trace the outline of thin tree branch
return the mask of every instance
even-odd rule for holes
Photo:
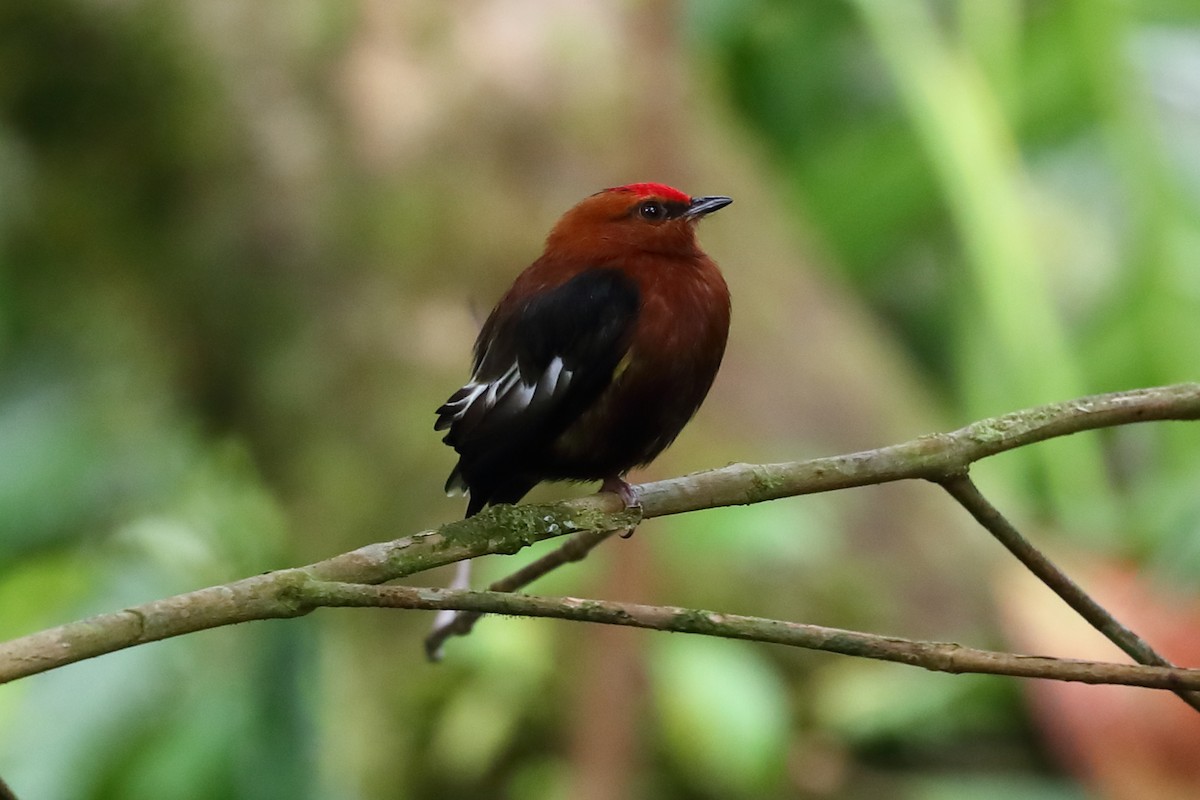
[[[373,544],[304,567],[279,570],[154,601],[138,606],[87,618],[0,643],[0,684],[122,649],[208,629],[250,621],[302,616],[312,609],[297,601],[297,589],[311,579],[359,584],[377,584],[480,555],[496,553],[512,553],[539,540],[581,530],[596,534],[625,530],[639,518],[616,501],[621,510],[610,514],[595,511],[591,504],[572,501],[551,505],[502,506],[481,514],[392,542]]]
[[[741,464],[698,474],[706,483],[730,478],[728,486],[736,491],[748,470],[757,490],[779,488],[786,496],[914,477],[927,477],[943,484],[964,474],[968,465],[989,455],[1066,434],[1109,425],[1150,420],[1200,418],[1196,383],[1102,395],[1018,412],[978,422],[948,434],[929,436],[891,447],[846,456],[796,463],[754,466]],[[440,660],[444,643],[449,637],[469,634],[482,614],[458,613],[449,623],[435,626],[424,642],[429,660]],[[546,557],[542,570],[531,576],[523,570],[488,587],[495,591],[515,591],[563,564],[578,560],[612,532],[594,541],[581,555],[568,559],[555,559],[555,552]],[[640,492],[672,491],[693,476],[638,487]],[[877,474],[881,464],[894,461],[901,471],[892,478]],[[1115,625],[1137,640],[1152,654],[1151,648],[1110,617],[1111,623],[1097,629],[1104,633]],[[869,478],[860,482],[854,459],[860,459]],[[650,517],[675,511],[661,511],[653,502],[644,515]],[[710,507],[733,504],[726,497],[712,497]],[[927,476],[913,474],[913,468],[919,465],[931,471]],[[752,502],[770,498],[756,493]],[[845,483],[823,484],[827,478]],[[1141,664],[1159,663],[1137,659]],[[1088,598],[1091,606],[1100,607]]]
[[[971,462],[1000,452],[1076,432],[1152,420],[1192,420],[1200,418],[1200,384],[1191,383],[1095,396],[1031,409],[978,422],[953,432],[922,437],[903,444],[836,457],[769,465],[734,464],[724,468],[639,486],[642,514],[626,510],[618,497],[604,493],[548,505],[501,506],[475,516],[390,542],[372,544],[305,567],[282,570],[192,592],[49,629],[0,644],[0,683],[135,645],[205,629],[256,619],[298,616],[308,611],[284,591],[311,579],[374,585],[480,555],[515,552],[537,541],[580,532],[625,530],[646,518],[905,479],[940,480],[963,472]]]
[[[1121,664],[1014,654],[974,649],[954,643],[918,641],[793,622],[701,610],[565,597],[560,598],[487,591],[478,592],[402,586],[379,586],[313,581],[300,588],[299,599],[311,607],[379,607],[434,610],[455,609],[480,613],[552,618],[757,641],[902,663],[948,673],[979,673],[1177,690],[1200,689],[1200,669]]]
[[[488,586],[488,590],[494,592],[513,592],[526,586],[562,565],[582,560],[593,549],[617,531],[592,532],[586,531],[572,536],[565,544]],[[441,660],[444,643],[451,637],[468,635],[484,613],[477,611],[459,611],[446,623],[436,626],[426,637],[424,643],[427,659],[435,662]]]
[[[715,507],[748,503],[906,479],[936,480],[963,472],[972,462],[1023,446],[1074,433],[1146,421],[1200,419],[1200,383],[1184,384],[1097,395],[1023,410],[979,421],[949,433],[928,435],[904,443],[858,453],[799,462],[760,465],[734,464],[723,468],[637,487],[646,518]]]
[[[966,472],[940,480],[940,485],[1029,570],[1092,626],[1140,664],[1168,667],[1175,666],[1160,655],[1143,639],[1116,619],[1022,535],[1008,519],[984,497]],[[1176,695],[1200,712],[1200,694],[1176,689]]]

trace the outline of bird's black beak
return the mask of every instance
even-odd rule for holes
[[[732,198],[724,196],[707,196],[693,198],[683,216],[686,218],[698,218],[721,209],[733,202]]]

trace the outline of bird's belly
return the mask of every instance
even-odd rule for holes
[[[547,478],[587,480],[608,478],[649,462],[671,444],[702,403],[722,361],[729,324],[728,293],[717,274],[714,281],[673,282],[666,287],[643,282],[641,310],[633,343],[611,383],[596,400],[548,444],[544,466]]]
[[[550,448],[547,468],[559,478],[583,480],[600,479],[623,473],[633,467],[648,463],[672,443],[700,405],[716,373],[717,364],[698,356],[676,359],[670,364],[638,362],[623,371],[596,403],[554,440]]]

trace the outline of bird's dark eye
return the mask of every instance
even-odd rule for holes
[[[657,221],[663,219],[666,215],[666,210],[661,202],[654,200],[643,202],[638,208],[638,215],[642,218],[649,221]]]

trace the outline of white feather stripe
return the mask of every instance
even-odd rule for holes
[[[519,370],[517,364],[513,364],[502,376],[488,385],[487,390],[483,397],[484,408],[490,408],[496,405],[498,401],[508,393],[519,378]]]
[[[521,378],[518,365],[514,364],[501,376],[487,383],[472,381],[461,388],[456,399],[445,404],[444,412],[450,420],[457,422],[470,415],[477,418],[493,410],[499,410],[505,416],[522,411],[534,403],[562,393],[568,386],[573,375],[571,370],[566,369],[562,358],[555,356],[535,382],[527,382]]]
[[[535,385],[526,383],[522,381],[509,395],[505,402],[514,403],[522,409],[528,406],[534,394],[535,389]]]
[[[570,372],[563,368],[563,363],[561,357],[554,357],[537,382],[536,389],[530,402],[539,402],[545,398],[558,394],[566,386],[565,375],[569,380]]]
[[[461,408],[464,409],[470,405],[485,389],[487,385],[473,384],[468,384],[458,391],[459,393],[466,392],[463,396],[445,404],[444,408],[448,411],[456,410]]]
[[[552,388],[557,385],[559,378],[563,371],[564,365],[561,357],[556,356],[551,361],[539,381],[539,384],[544,382]]]

